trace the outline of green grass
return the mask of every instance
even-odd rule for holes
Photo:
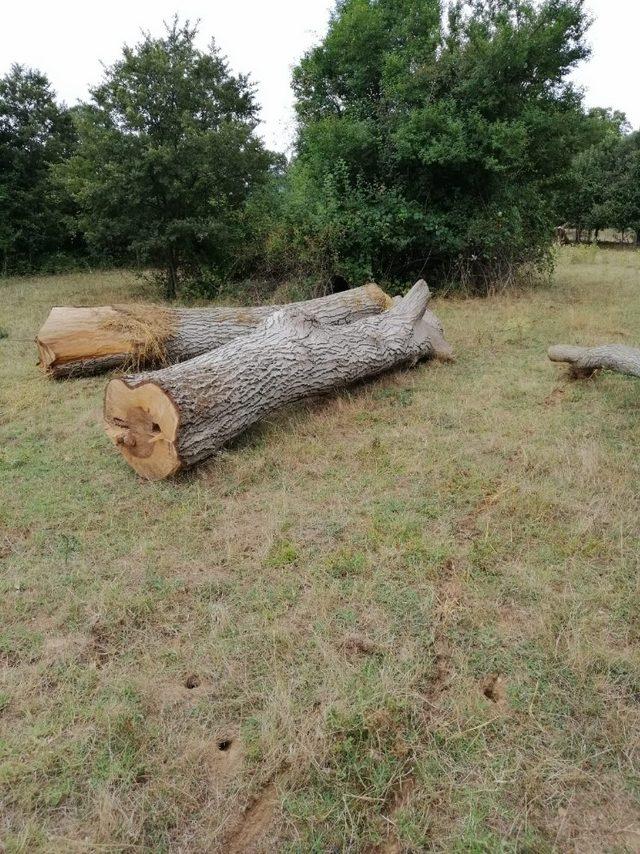
[[[122,301],[138,287],[133,277],[120,273],[10,280],[0,283],[0,324],[9,334],[0,341],[0,838],[7,851],[423,851],[637,851],[640,846],[638,755],[640,720],[639,586],[640,382],[613,374],[574,384],[545,355],[548,344],[640,340],[640,253],[570,248],[563,250],[553,288],[491,299],[438,301],[435,307],[459,358],[454,365],[427,364],[284,412],[254,429],[216,460],[173,482],[140,482],[108,443],[100,422],[104,377],[56,384],[38,375],[33,337],[52,304]]]

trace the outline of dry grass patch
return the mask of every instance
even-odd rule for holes
[[[0,323],[10,334],[0,344],[0,836],[8,851],[328,851],[635,851],[640,839],[637,768],[640,697],[638,582],[640,565],[638,424],[640,383],[610,374],[576,385],[545,358],[549,342],[640,341],[639,255],[571,247],[563,251],[554,288],[514,296],[441,301],[436,308],[459,359],[454,365],[427,365],[288,409],[251,431],[213,462],[171,482],[141,483],[109,447],[98,419],[105,378],[52,384],[36,372],[32,338],[53,302],[125,302],[132,280],[120,273],[4,282]]]

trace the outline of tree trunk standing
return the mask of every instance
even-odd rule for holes
[[[574,378],[583,378],[591,376],[595,371],[602,369],[640,377],[640,349],[633,348],[623,345],[611,344],[590,348],[567,345],[556,345],[549,348],[548,353],[549,359],[555,362],[565,362],[569,364],[571,373]]]
[[[40,358],[40,365],[47,374],[57,379],[90,375],[120,367],[136,370],[182,362],[223,345],[239,336],[248,334],[271,314],[285,306],[178,308],[167,308],[160,306],[115,306],[97,307],[54,307],[36,337]],[[300,303],[294,304],[314,315],[323,323],[336,324],[346,323],[384,311],[391,306],[393,300],[376,285],[372,283],[362,287]]]
[[[329,391],[400,365],[414,364],[423,357],[452,358],[450,347],[444,339],[438,319],[425,309],[431,294],[425,282],[419,280],[406,297],[383,314],[341,326],[325,326],[307,312],[296,308],[278,311],[250,335],[184,363],[163,370],[112,380],[107,387],[104,407],[105,431],[132,467],[145,478],[160,479],[207,458],[255,422],[284,405],[313,394]]]

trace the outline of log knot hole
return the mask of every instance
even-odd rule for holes
[[[178,421],[178,415],[172,400],[154,383],[149,381],[133,382],[130,386],[123,378],[109,381],[105,395],[104,414],[105,427],[108,435],[134,469],[144,477],[154,480],[169,476],[181,466],[175,443]]]
[[[128,430],[116,436],[116,444],[131,448],[136,446],[136,438],[130,430]]]

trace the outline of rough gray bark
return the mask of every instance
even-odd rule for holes
[[[307,310],[295,309],[278,311],[251,334],[187,362],[158,371],[111,380],[106,390],[104,412],[106,431],[136,472],[153,479],[164,477],[207,458],[256,421],[285,404],[366,378],[403,364],[413,364],[426,357],[452,358],[450,347],[444,339],[439,321],[426,307],[431,294],[424,280],[417,282],[406,297],[387,312],[343,326],[329,326],[318,322]]]
[[[617,344],[609,344],[590,348],[568,345],[556,345],[549,348],[547,357],[555,362],[565,362],[569,364],[572,375],[577,378],[582,378],[590,376],[599,369],[612,371],[630,375],[640,377],[640,349]]]
[[[378,314],[391,306],[392,299],[374,283],[362,287],[311,300],[283,305],[267,305],[244,308],[175,309],[177,323],[175,333],[166,341],[167,364],[171,365],[194,358],[226,344],[241,336],[246,335],[279,310],[292,309],[303,311],[322,324],[333,325],[348,324],[368,316]]]
[[[48,375],[58,379],[93,375],[113,368],[136,369],[159,367],[185,361],[217,348],[253,330],[278,309],[298,306],[317,317],[322,323],[340,324],[376,314],[390,307],[393,300],[376,285],[372,284],[300,303],[251,307],[176,308],[151,306],[53,307],[36,339],[40,355],[40,365]]]

